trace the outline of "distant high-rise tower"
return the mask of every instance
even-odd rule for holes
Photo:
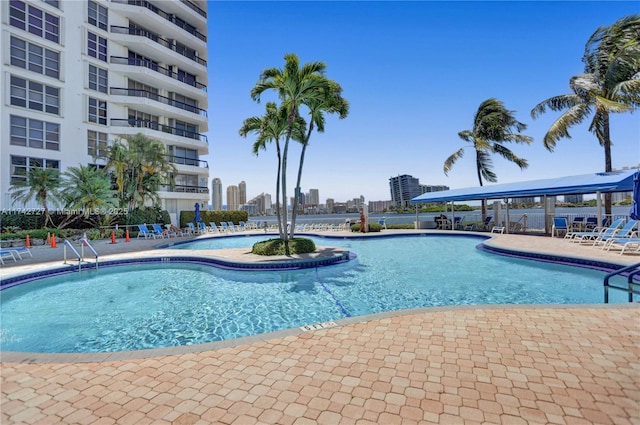
[[[222,210],[222,204],[223,206],[222,197],[222,183],[220,178],[214,178],[212,181],[212,210]]]
[[[319,190],[317,189],[310,189],[309,192],[309,196],[307,200],[307,203],[314,206],[318,206],[320,204],[319,197]]]
[[[238,210],[239,208],[239,193],[238,186],[232,185],[227,187],[227,210]]]
[[[391,198],[395,206],[404,207],[410,206],[410,201],[421,194],[419,181],[420,180],[409,175],[401,175],[389,179]]]
[[[245,181],[241,181],[238,186],[238,203],[239,205],[243,205],[247,203],[246,185]]]

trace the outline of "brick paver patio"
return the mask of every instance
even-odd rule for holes
[[[92,362],[65,361],[42,363],[7,361],[4,352],[1,366],[1,424],[429,424],[640,424],[640,305],[633,303],[613,305],[547,306],[475,306],[413,310],[386,317],[365,317],[354,323],[308,332],[304,332],[218,349],[152,357]]]

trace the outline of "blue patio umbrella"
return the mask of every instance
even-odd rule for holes
[[[194,208],[195,206],[195,220],[194,218],[195,223],[199,223],[201,221],[200,212],[200,207],[199,203],[195,203]]]
[[[634,173],[633,183],[633,187],[632,202],[631,209],[629,214],[632,219],[636,220],[640,220],[640,170]]]

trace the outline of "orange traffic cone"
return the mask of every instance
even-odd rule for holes
[[[111,242],[112,244],[116,244],[115,232],[113,231],[112,230],[111,238]]]
[[[51,248],[57,248],[56,242],[56,238],[55,234],[52,234],[51,237]]]
[[[130,236],[129,231],[127,228],[126,233],[125,242],[130,242]]]
[[[31,248],[31,246],[30,237],[28,233],[26,236],[26,237],[25,247],[27,248]]]
[[[49,232],[48,231],[46,243],[48,245],[52,244],[51,243],[51,236]]]

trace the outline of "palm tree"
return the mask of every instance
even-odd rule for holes
[[[337,82],[331,80],[327,80],[327,89],[322,89],[323,96],[315,99],[310,99],[306,105],[309,110],[310,119],[308,131],[302,143],[296,186],[294,193],[294,200],[292,208],[292,212],[291,237],[295,228],[296,218],[301,187],[301,180],[302,172],[306,150],[308,146],[310,138],[315,126],[318,132],[324,132],[325,120],[324,113],[337,113],[340,119],[344,119],[348,115],[349,109],[349,102],[341,96],[342,88]]]
[[[14,202],[22,202],[24,205],[34,199],[44,208],[44,227],[49,223],[53,226],[53,221],[51,220],[48,205],[49,200],[55,205],[59,204],[61,184],[60,174],[59,170],[50,168],[32,168],[28,171],[26,180],[20,180],[12,184],[10,188],[11,196]]]
[[[106,167],[114,173],[117,187],[122,206],[131,209],[141,206],[148,200],[155,205],[159,202],[158,192],[164,184],[173,187],[176,168],[169,160],[165,145],[158,141],[149,138],[140,133],[134,136],[124,136],[121,140],[117,141],[106,150]]]
[[[130,180],[130,176],[128,175],[130,164],[130,152],[128,146],[124,143],[120,141],[116,141],[110,146],[106,150],[104,157],[106,160],[106,169],[110,170],[115,179],[116,187],[118,195],[120,207],[126,208],[129,204],[129,201],[127,195],[130,192],[124,188]]]
[[[448,157],[444,164],[444,172],[447,176],[457,159],[463,157],[465,147],[470,147],[474,149],[476,154],[476,168],[479,184],[483,187],[483,179],[489,182],[497,182],[497,177],[493,170],[490,154],[497,153],[505,159],[516,164],[522,169],[528,168],[527,160],[517,156],[509,149],[502,144],[506,142],[524,143],[528,144],[534,141],[532,137],[519,134],[526,129],[526,124],[517,121],[514,115],[515,111],[507,110],[502,102],[494,98],[490,98],[481,103],[475,115],[472,130],[465,130],[458,133],[459,137],[470,145],[461,148]],[[486,200],[482,200],[482,215],[484,220],[486,216]]]
[[[570,138],[569,128],[579,124],[591,117],[589,129],[597,138],[604,151],[605,161],[605,172],[612,171],[610,127],[610,113],[633,112],[640,104],[640,15],[632,15],[616,21],[612,26],[598,28],[586,43],[582,60],[585,64],[585,74],[571,77],[569,85],[572,93],[552,97],[541,102],[532,109],[531,116],[535,119],[544,113],[549,109],[553,111],[564,111],[553,123],[543,139],[544,146],[550,151],[554,150],[557,141],[563,138]],[[605,214],[611,215],[611,194],[605,194]]]
[[[280,139],[286,136],[289,127],[288,122],[288,111],[286,107],[279,108],[273,101],[266,104],[266,112],[264,116],[260,117],[255,116],[245,119],[238,133],[243,137],[247,137],[248,134],[253,133],[257,135],[257,138],[253,145],[253,153],[257,156],[260,150],[266,150],[267,143],[274,142],[276,146],[277,159],[276,196],[276,212],[280,237],[284,238],[284,229],[281,217],[280,186],[282,159],[282,154],[280,144]],[[295,140],[303,140],[304,136],[304,129],[306,124],[302,118],[298,117],[291,137]]]
[[[66,208],[79,210],[83,211],[83,216],[88,216],[92,213],[96,213],[104,209],[109,209],[117,206],[117,192],[112,189],[111,181],[103,170],[93,166],[79,165],[81,166],[68,168],[62,175],[64,179],[65,192],[64,195],[67,200]]]
[[[299,108],[310,101],[321,98],[323,94],[322,89],[327,89],[327,81],[323,76],[326,65],[321,62],[314,62],[306,64],[300,67],[297,55],[293,54],[285,54],[285,65],[283,69],[275,68],[270,68],[263,71],[259,81],[251,91],[252,99],[259,102],[261,94],[268,90],[275,90],[281,99],[282,105],[287,108],[288,127],[282,152],[282,165],[281,173],[283,202],[286,202],[286,174],[288,147],[295,125],[295,121],[299,115]],[[284,232],[285,253],[289,255],[288,233]],[[285,208],[285,218],[288,216]]]

